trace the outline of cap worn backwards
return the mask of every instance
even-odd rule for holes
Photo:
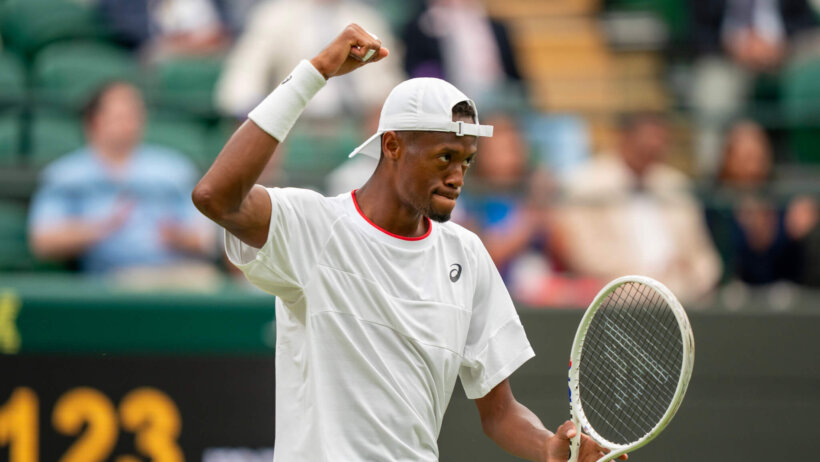
[[[381,153],[381,135],[388,131],[428,131],[451,132],[460,135],[491,137],[493,133],[493,127],[488,125],[480,125],[475,103],[453,85],[443,80],[434,78],[415,78],[403,82],[394,87],[386,99],[381,112],[378,131],[352,152],[348,157],[352,157],[360,153],[378,159]],[[452,120],[452,107],[461,102],[466,102],[472,106],[476,114],[474,123]]]

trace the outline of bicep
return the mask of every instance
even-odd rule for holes
[[[242,202],[238,211],[223,218],[219,224],[229,232],[247,245],[257,248],[263,247],[268,238],[272,210],[270,197],[268,192],[262,185],[254,185]]]
[[[515,403],[515,400],[508,379],[505,379],[490,390],[487,394],[482,397],[475,399],[475,403],[478,409],[481,421],[484,427],[497,420]]]

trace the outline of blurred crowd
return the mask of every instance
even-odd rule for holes
[[[686,32],[657,42],[655,51],[668,68],[685,70],[657,76],[677,96],[662,107],[621,107],[604,114],[547,110],[534,104],[534,72],[515,25],[490,7],[503,0],[0,0],[0,115],[0,229],[9,229],[17,206],[25,207],[24,252],[10,249],[0,263],[3,271],[72,271],[103,277],[128,286],[206,288],[235,273],[220,255],[220,232],[193,209],[190,190],[237,124],[302,58],[309,58],[350,22],[359,23],[391,49],[391,58],[331,82],[317,95],[260,180],[265,185],[310,187],[332,195],[360,187],[376,165],[365,155],[346,162],[346,154],[374,129],[382,101],[393,86],[407,77],[444,77],[476,100],[482,121],[495,127],[494,137],[482,140],[453,219],[480,235],[516,301],[531,306],[585,306],[606,281],[627,274],[644,274],[664,282],[685,303],[709,303],[721,288],[732,283],[752,287],[780,284],[820,287],[820,48],[817,5],[807,0],[615,0],[596,2],[590,14],[605,22],[612,12],[651,11],[661,3],[678,2],[685,14]],[[594,119],[610,118],[609,136],[596,137]],[[51,22],[47,7],[36,18],[25,16],[31,7],[53,6]],[[513,2],[539,11],[539,0]],[[29,172],[37,181],[18,180]]]

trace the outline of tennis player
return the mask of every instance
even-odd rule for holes
[[[533,413],[514,399],[508,380],[509,375],[534,355],[507,291],[479,238],[448,220],[477,149],[477,137],[492,135],[492,127],[480,125],[474,103],[449,83],[436,79],[411,79],[396,86],[383,105],[378,132],[352,153],[380,158],[376,171],[361,189],[332,198],[308,190],[254,186],[255,181],[312,96],[324,86],[327,80],[388,57],[389,51],[358,25],[350,25],[311,61],[303,61],[256,109],[235,133],[192,193],[195,205],[226,230],[226,253],[253,284],[277,296],[275,461],[438,461],[437,437],[457,376],[469,397],[476,401],[485,433],[506,450],[522,458],[537,461],[563,461],[568,459],[569,441],[576,431],[569,420],[551,434]],[[585,437],[579,461],[593,461],[603,455],[602,448]]]

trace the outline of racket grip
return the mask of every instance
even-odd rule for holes
[[[578,458],[579,458],[581,437],[581,428],[579,422],[574,422],[576,428],[576,432],[575,436],[571,438],[570,443],[570,453],[569,457],[568,462],[577,462]]]

